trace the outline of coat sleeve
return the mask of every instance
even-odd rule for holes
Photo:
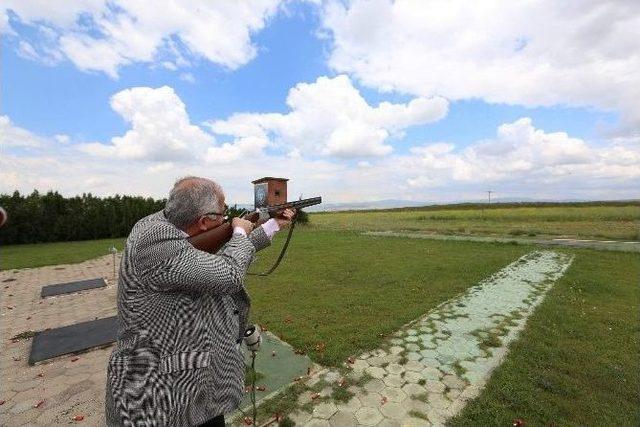
[[[253,230],[248,236],[249,239],[256,249],[257,252],[271,245],[271,239],[267,235],[263,227],[260,226]]]
[[[156,290],[170,292],[181,291],[191,293],[234,294],[242,289],[244,277],[255,253],[256,249],[247,236],[233,236],[226,246],[224,251],[216,254],[211,254],[195,249],[183,236],[175,235],[158,236],[157,231],[150,236],[142,236],[137,244],[136,268],[139,275],[145,283]]]

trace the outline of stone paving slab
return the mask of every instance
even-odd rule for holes
[[[81,352],[114,343],[117,337],[117,316],[111,316],[106,318],[84,322],[59,328],[55,328],[37,332],[32,340],[32,345],[28,363],[32,365],[38,362],[68,354]]]
[[[313,375],[306,384],[330,384],[334,389],[347,387],[351,398],[346,402],[336,402],[328,409],[326,400],[317,402],[308,412],[301,408],[293,412],[291,418],[302,426],[321,425],[364,426],[440,426],[463,409],[467,402],[479,395],[494,369],[500,364],[507,352],[508,345],[517,338],[527,319],[554,283],[561,277],[572,262],[572,257],[550,251],[536,251],[526,255],[469,289],[462,295],[440,305],[419,319],[402,328],[380,348],[350,359],[342,369],[326,369]],[[385,356],[400,356],[397,362],[386,362]]]
[[[41,297],[44,298],[52,296],[61,295],[99,288],[107,286],[107,284],[103,278],[93,278],[95,279],[90,279],[65,283],[52,284],[43,287],[41,293]]]

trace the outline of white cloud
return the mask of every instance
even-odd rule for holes
[[[79,149],[88,154],[105,157],[139,160],[150,162],[160,162],[165,165],[177,162],[184,163],[197,163],[202,160],[216,164],[232,162],[240,158],[255,157],[263,154],[263,149],[267,144],[267,139],[256,137],[247,137],[239,138],[232,143],[217,144],[214,136],[206,132],[198,126],[191,123],[184,104],[172,88],[166,86],[158,88],[140,87],[127,89],[112,95],[111,106],[132,127],[124,135],[112,137],[110,145],[96,142],[80,144]],[[163,170],[166,166],[151,166],[151,171]]]
[[[563,132],[547,133],[540,129],[536,129],[529,118],[522,118],[512,123],[504,124],[498,128],[496,138],[477,142],[457,151],[453,144],[437,143],[412,148],[412,157],[406,159],[415,175],[406,179],[408,186],[417,188],[447,186],[453,184],[493,183],[510,186],[514,183],[524,188],[530,185],[568,182],[593,188],[603,184],[599,180],[608,181],[608,185],[615,183],[631,183],[640,179],[640,145],[624,144],[614,142],[601,147],[590,145],[580,139],[572,138]]]
[[[160,88],[138,87],[124,90],[115,94],[111,99],[111,107],[126,121],[133,127],[123,135],[112,138],[111,144],[90,143],[81,145],[82,150],[91,154],[103,156],[112,156],[128,159],[141,159],[155,161],[184,161],[191,160],[205,152],[210,145],[214,143],[214,138],[197,126],[191,124],[184,104],[176,94],[172,88],[165,86]]]
[[[439,120],[447,114],[448,102],[442,98],[417,98],[405,104],[392,104],[386,101],[376,107],[370,106],[353,85],[347,76],[342,75],[334,78],[321,77],[312,83],[300,83],[290,90],[287,99],[287,104],[291,111],[286,114],[275,113],[259,114],[243,113],[235,114],[228,119],[209,122],[211,129],[218,134],[231,135],[238,138],[251,136],[265,139],[271,135],[278,144],[283,144],[293,149],[298,149],[306,155],[317,154],[347,158],[352,157],[383,156],[393,152],[388,140],[392,136],[400,136],[400,132],[409,126],[424,124]]]
[[[0,148],[4,150],[13,147],[20,147],[33,148],[40,147],[45,144],[45,140],[39,136],[35,135],[27,130],[16,126],[12,124],[8,116],[4,115],[0,117]]]
[[[190,63],[184,56],[190,56],[194,59],[202,58],[230,69],[235,69],[245,64],[255,56],[257,51],[251,40],[251,35],[261,30],[278,9],[279,0],[254,0],[239,2],[212,2],[204,0],[165,0],[150,7],[148,2],[137,0],[73,0],[40,2],[33,0],[5,0],[0,8],[0,30],[6,34],[18,35],[11,25],[10,14],[22,23],[35,26],[48,32],[50,37],[39,36],[30,44],[19,44],[22,55],[33,58],[37,56],[46,63],[66,57],[82,70],[100,71],[116,78],[119,67],[136,62],[150,62],[163,55],[172,57],[174,61],[161,61],[181,67]],[[44,45],[33,47],[34,42]]]
[[[637,105],[640,94],[640,1],[607,1],[559,2],[550,0],[531,2],[503,1],[493,2],[445,1],[431,0],[419,1],[329,1],[323,9],[323,29],[333,42],[329,63],[337,72],[349,72],[367,85],[385,91],[393,90],[418,96],[443,96],[451,100],[480,98],[488,102],[536,106],[565,105],[591,108],[619,112],[632,133],[640,133],[640,110]]]
[[[256,157],[262,154],[264,148],[268,145],[268,141],[265,138],[249,136],[236,139],[233,143],[225,143],[220,146],[208,148],[205,160],[211,163],[219,164],[220,163],[229,163],[241,160],[245,160],[248,157]]]
[[[290,178],[289,194],[307,197],[322,195],[326,203],[395,199],[430,201],[455,201],[481,198],[484,190],[493,189],[500,197],[509,196],[556,199],[575,198],[594,199],[637,198],[637,190],[640,186],[640,140],[615,141],[602,145],[587,142],[559,132],[547,132],[535,128],[529,119],[525,118],[500,126],[493,138],[459,148],[452,144],[442,142],[414,147],[411,153],[358,161],[357,167],[346,167],[343,161],[313,160],[301,154],[263,154],[252,156],[225,145],[185,164],[169,160],[149,161],[145,159],[95,156],[77,149],[77,145],[57,142],[59,138],[39,135],[13,124],[7,117],[2,117],[2,135],[14,135],[11,140],[20,140],[10,147],[4,144],[0,158],[0,193],[10,193],[17,189],[22,192],[56,190],[70,196],[88,191],[98,195],[119,194],[135,194],[164,198],[176,177],[188,175],[206,176],[221,182],[231,203],[250,202],[252,195],[251,181],[262,176],[282,176]],[[263,142],[246,137],[246,150],[262,147]],[[220,158],[205,159],[210,153],[216,153]],[[23,145],[32,146],[29,150],[22,150]]]

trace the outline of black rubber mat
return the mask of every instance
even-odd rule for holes
[[[70,293],[91,289],[105,287],[107,282],[102,278],[97,278],[93,279],[49,285],[43,287],[41,293],[41,298]]]
[[[116,341],[117,325],[117,316],[90,321],[64,327],[37,332],[33,338],[29,360],[29,364],[32,365],[38,362],[66,354],[78,352],[108,344]]]

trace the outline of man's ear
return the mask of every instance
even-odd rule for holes
[[[207,217],[205,216],[203,216],[199,218],[197,222],[197,226],[200,231],[208,231],[209,228],[207,227],[206,222]]]

